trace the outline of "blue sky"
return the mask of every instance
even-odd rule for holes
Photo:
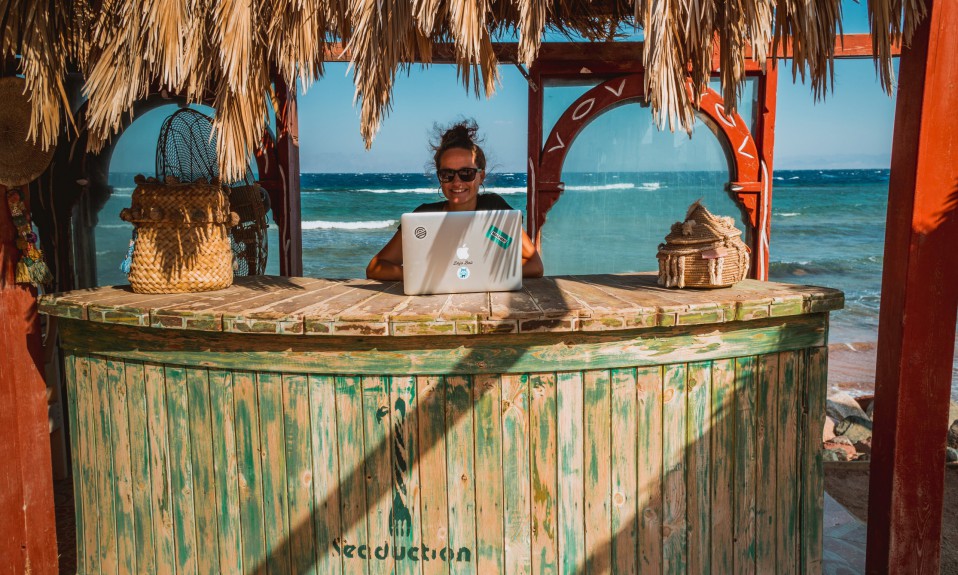
[[[370,150],[365,149],[359,131],[359,110],[353,103],[353,80],[345,64],[329,64],[325,75],[300,96],[300,151],[302,172],[422,172],[429,158],[427,143],[432,123],[447,124],[461,117],[473,117],[480,125],[492,166],[503,172],[524,171],[527,95],[526,82],[514,66],[501,67],[502,83],[493,97],[476,99],[457,83],[454,66],[438,65],[423,69],[419,65],[397,78],[392,100],[393,106]],[[881,91],[871,59],[836,61],[834,91],[815,103],[809,86],[791,82],[790,62],[780,62],[775,150],[775,169],[883,168],[889,165],[895,99]],[[172,109],[161,108],[136,121],[123,135],[114,154],[111,171],[153,173],[155,143],[159,124]],[[845,33],[867,33],[866,6],[845,0],[843,4]]]

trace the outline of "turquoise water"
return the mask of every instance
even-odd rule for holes
[[[831,342],[871,341],[876,340],[888,179],[888,170],[830,170],[822,171],[779,171],[774,174],[770,270],[771,280],[833,287],[846,292],[846,309],[833,314]],[[544,260],[547,274],[655,270],[655,247],[663,239],[671,223],[683,219],[687,205],[700,197],[713,212],[741,219],[741,215],[722,187],[727,176],[717,172],[669,172],[614,173],[566,175],[567,190],[542,229]],[[435,180],[421,174],[302,174],[303,259],[305,275],[319,277],[363,277],[366,263],[395,232],[400,215],[423,203],[441,199]],[[114,193],[99,217],[96,237],[99,284],[126,283],[118,268],[127,248],[131,227],[118,219],[118,212],[130,204],[132,174],[113,175]],[[526,210],[526,174],[489,174],[485,191],[500,193],[514,208]],[[275,229],[271,229],[269,273],[278,273]]]
[[[778,171],[774,175],[770,270],[771,280],[827,286],[845,291],[847,308],[833,315],[831,341],[874,341],[877,325],[888,179],[888,170],[847,170],[839,171]],[[655,270],[655,250],[673,222],[683,219],[686,206],[700,197],[713,213],[742,217],[722,186],[727,175],[717,172],[610,173],[566,175],[567,190],[542,229],[543,255],[547,274]],[[441,200],[436,182],[423,174],[302,174],[303,273],[317,277],[363,277],[366,263],[395,233],[400,215],[423,203]],[[118,219],[119,210],[129,205],[133,187],[131,174],[113,174],[114,193],[99,216],[96,238],[99,284],[126,283],[118,267],[127,249],[131,227]],[[526,174],[489,174],[485,191],[500,193],[514,208],[526,210]],[[271,229],[269,273],[278,273],[276,229]]]

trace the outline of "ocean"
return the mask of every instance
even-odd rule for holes
[[[877,335],[889,170],[779,170],[774,173],[769,280],[840,288],[846,297],[845,309],[832,314],[829,343],[871,342]],[[699,198],[714,213],[743,218],[723,187],[727,172],[646,172],[638,173],[564,174],[566,190],[542,228],[544,262],[547,275],[656,270],[655,250],[674,222],[684,219],[686,206]],[[304,274],[308,276],[336,278],[363,277],[366,263],[395,233],[400,215],[423,203],[441,200],[435,180],[423,174],[305,174],[301,176]],[[113,194],[99,217],[96,235],[98,274],[100,285],[127,283],[118,267],[126,252],[132,227],[118,219],[119,211],[130,204],[133,174],[112,174]],[[526,208],[526,175],[522,173],[490,173],[484,191],[499,193],[516,209]],[[270,229],[267,273],[278,274],[275,225]]]

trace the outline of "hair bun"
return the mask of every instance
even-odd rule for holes
[[[477,123],[471,119],[464,119],[444,129],[436,123],[433,127],[436,140],[439,144],[431,144],[430,148],[434,151],[434,158],[435,167],[439,169],[441,154],[450,149],[464,149],[472,152],[477,166],[480,170],[485,170],[486,164],[485,156],[479,144]]]
[[[475,144],[476,136],[478,132],[478,125],[473,121],[464,120],[452,126],[442,134],[441,147],[449,147],[454,144],[460,144],[468,146]]]

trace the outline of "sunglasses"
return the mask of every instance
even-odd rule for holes
[[[441,169],[437,170],[437,175],[440,182],[445,183],[452,182],[457,174],[461,182],[470,182],[474,180],[479,170],[476,168],[462,168],[457,170],[451,169]]]

